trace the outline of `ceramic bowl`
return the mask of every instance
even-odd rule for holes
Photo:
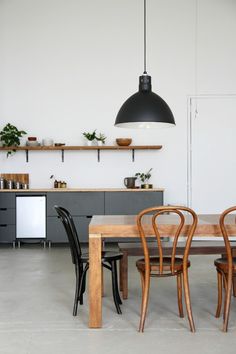
[[[32,146],[32,147],[36,146],[40,146],[40,144],[37,140],[35,141],[26,141],[26,146]]]
[[[132,139],[130,138],[117,138],[116,141],[117,145],[122,146],[128,146],[132,143]]]

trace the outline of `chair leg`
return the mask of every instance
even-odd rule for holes
[[[128,252],[124,251],[121,252],[123,252],[123,256],[120,262],[120,290],[122,291],[122,295],[123,299],[127,299],[128,297]],[[122,286],[122,290],[121,288]]]
[[[87,271],[89,267],[89,266],[87,263],[81,275],[81,278],[79,280],[79,287],[77,292],[77,287],[76,290],[77,297],[75,298],[73,312],[73,316],[75,316],[77,315],[78,301],[80,300],[83,293],[83,287],[85,283],[85,279]]]
[[[120,297],[118,283],[117,268],[117,263],[118,262],[114,261],[114,265],[115,279],[115,284],[116,292],[117,300],[120,305],[122,304],[122,301]]]
[[[150,274],[144,274],[143,272],[139,271],[141,276],[142,288],[142,297],[141,312],[139,328],[139,332],[144,332],[144,328],[147,310],[149,294],[150,282]]]
[[[233,296],[236,297],[236,276],[233,276]]]
[[[118,314],[122,314],[119,304],[119,302],[117,296],[118,289],[117,280],[116,263],[117,262],[113,261],[109,264],[111,264],[112,284],[113,297],[116,308]]]
[[[224,316],[223,329],[224,332],[227,332],[228,326],[229,317],[230,307],[231,298],[232,286],[232,269],[230,272],[230,269],[227,275],[226,291],[225,298]]]
[[[178,273],[180,274],[177,274],[177,289],[178,305],[179,311],[179,315],[182,319],[184,316],[183,310],[182,297],[182,273]]]
[[[217,270],[217,275],[218,291],[218,297],[217,308],[215,316],[217,318],[219,318],[221,313],[222,301],[222,281],[223,281],[221,272]]]
[[[80,273],[80,269],[78,264],[75,264],[75,270],[76,280],[76,284],[74,300],[73,312],[73,316],[76,316],[77,312],[78,303],[79,297],[79,291],[81,279]]]
[[[123,271],[122,258],[119,262],[119,282],[120,290],[122,293],[123,289],[123,282],[122,284],[123,278]]]
[[[190,326],[191,331],[194,332],[195,332],[195,327],[193,319],[191,306],[190,293],[188,277],[188,270],[184,268],[183,275],[183,282],[184,288],[185,300],[187,313]]]
[[[117,265],[116,261],[114,262],[115,264],[114,263],[115,271],[116,285],[115,283],[116,287],[116,291],[117,299],[120,305],[122,305],[122,302],[120,296],[118,282],[117,269]]]

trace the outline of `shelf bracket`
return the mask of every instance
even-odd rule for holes
[[[98,149],[97,152],[97,159],[99,163],[100,161],[100,149]]]
[[[132,162],[135,162],[135,151],[136,150],[132,149]]]
[[[29,154],[28,150],[25,150],[26,154],[26,161],[28,164],[29,160]]]
[[[62,148],[61,153],[61,157],[63,163],[64,161],[64,150]]]

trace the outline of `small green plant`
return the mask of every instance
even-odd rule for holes
[[[20,145],[20,139],[23,135],[28,134],[24,131],[19,131],[15,126],[8,123],[3,129],[0,133],[0,139],[3,144],[3,147],[7,147],[18,146]],[[14,149],[12,149],[7,152],[7,157],[8,157],[17,151]]]
[[[152,169],[153,168],[149,169],[149,171],[145,173],[136,173],[135,176],[136,177],[139,179],[140,179],[141,182],[145,184],[147,184],[150,178],[151,178],[151,173]]]
[[[96,131],[95,129],[92,133],[88,132],[84,132],[83,135],[87,140],[92,141],[96,139]]]
[[[96,136],[96,140],[99,141],[101,141],[104,145],[106,138],[106,136],[104,134],[100,133],[98,134],[100,135]]]

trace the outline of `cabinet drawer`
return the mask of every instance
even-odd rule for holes
[[[57,217],[48,217],[47,220],[47,240],[53,242],[57,243],[62,242],[68,242],[68,239],[63,225],[61,220]],[[73,217],[74,222],[78,235],[80,242],[88,242],[88,227],[91,220],[91,218],[83,217]]]
[[[47,194],[47,216],[55,216],[57,215],[54,209],[54,204],[65,208],[71,213],[72,216],[101,215],[105,214],[104,213],[104,192],[77,192],[79,193],[71,192],[53,192]]]
[[[153,192],[149,191],[145,192],[105,192],[105,214],[110,215],[116,214],[117,215],[135,215],[142,210],[146,208],[163,205],[163,192],[161,191]]]
[[[15,241],[15,225],[12,225],[0,224],[0,243],[5,242],[11,242]]]
[[[6,192],[0,192],[0,208],[15,208],[15,193],[9,192],[10,193]]]
[[[1,208],[0,209],[0,224],[15,224],[15,215],[16,211],[15,209]]]

